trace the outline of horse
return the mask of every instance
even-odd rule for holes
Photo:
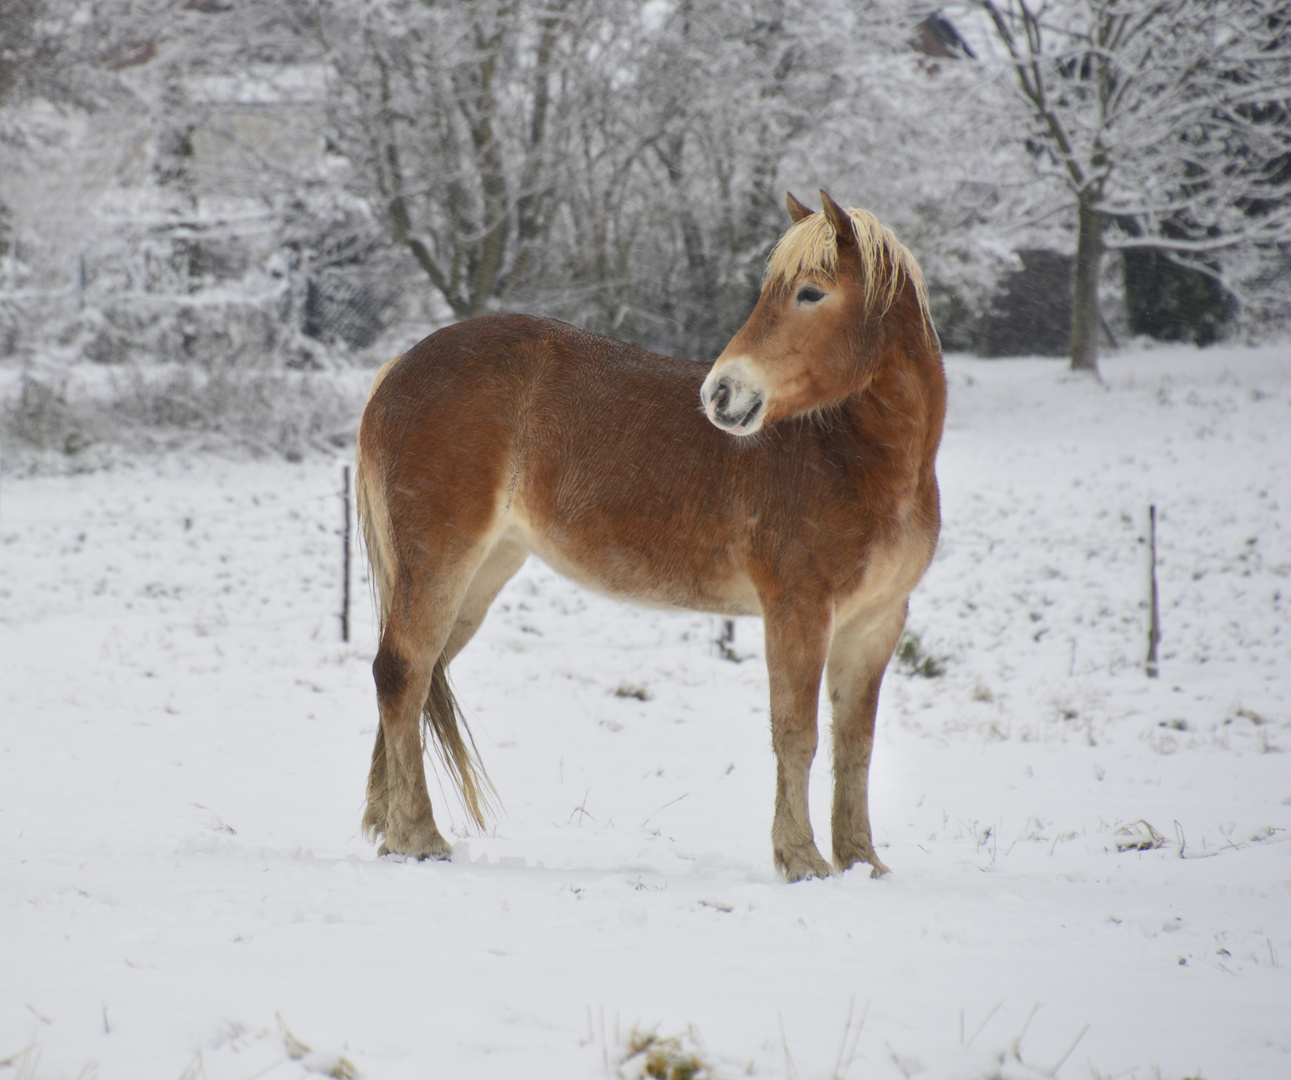
[[[869,211],[841,207],[822,190],[820,212],[787,195],[791,224],[771,253],[752,314],[711,366],[658,354],[554,320],[515,314],[485,315],[439,329],[377,371],[357,439],[356,499],[379,610],[380,641],[372,667],[380,716],[367,786],[363,830],[383,854],[448,859],[452,849],[436,826],[424,770],[425,742],[434,746],[475,825],[483,828],[495,793],[448,683],[447,666],[478,630],[494,598],[531,554],[591,589],[651,606],[763,618],[776,775],[772,844],[775,865],[788,882],[830,875],[808,819],[808,774],[818,743],[817,716],[823,674],[833,710],[832,869],[868,863],[875,878],[889,871],[874,849],[868,809],[868,778],[881,680],[907,618],[908,596],[931,561],[941,523],[935,461],[944,419],[947,385],[924,280],[912,254]]]

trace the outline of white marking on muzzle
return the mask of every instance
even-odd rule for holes
[[[701,388],[701,400],[708,418],[714,425],[725,431],[742,436],[752,435],[761,428],[766,412],[766,394],[759,379],[751,372],[743,357],[738,357],[711,369]]]

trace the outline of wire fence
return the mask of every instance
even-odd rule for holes
[[[354,537],[353,491],[351,485],[351,466],[346,462],[338,466],[338,486],[329,492],[319,492],[293,499],[289,502],[270,502],[210,509],[191,507],[169,509],[157,512],[142,512],[136,505],[116,509],[101,507],[103,513],[95,519],[98,523],[151,525],[170,524],[183,532],[189,532],[200,522],[295,518],[306,524],[321,525],[337,538],[337,579],[339,583],[339,601],[336,611],[276,617],[268,619],[228,620],[221,615],[196,617],[181,623],[172,621],[162,623],[167,629],[190,628],[195,624],[215,624],[223,628],[273,627],[299,623],[316,623],[321,619],[338,619],[340,641],[350,641]],[[0,447],[0,537],[12,523],[30,527],[64,526],[67,530],[84,530],[87,524],[85,515],[69,518],[66,514],[46,513],[36,516],[25,514],[16,522],[6,499],[2,447]],[[9,547],[11,560],[16,554],[15,548]],[[317,507],[317,515],[307,511]],[[325,513],[330,504],[333,513]]]

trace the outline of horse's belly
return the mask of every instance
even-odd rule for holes
[[[522,538],[530,550],[558,572],[595,591],[643,605],[665,609],[701,611],[731,616],[762,614],[752,582],[732,567],[698,557],[695,553],[635,544],[622,544],[581,534],[576,530],[536,529],[519,522]]]

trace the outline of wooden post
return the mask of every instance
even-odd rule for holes
[[[341,637],[343,642],[348,643],[349,639],[351,530],[350,495],[350,468],[347,464],[342,467],[343,535],[342,596],[341,618]]]
[[[1146,663],[1146,673],[1149,678],[1159,678],[1158,649],[1161,637],[1159,611],[1158,587],[1156,572],[1156,507],[1153,503],[1149,509],[1150,595],[1150,617],[1148,653]]]
[[[733,648],[735,632],[735,624],[733,619],[727,617],[723,622],[722,632],[716,643],[720,655],[723,659],[735,662],[739,662],[741,658]]]

